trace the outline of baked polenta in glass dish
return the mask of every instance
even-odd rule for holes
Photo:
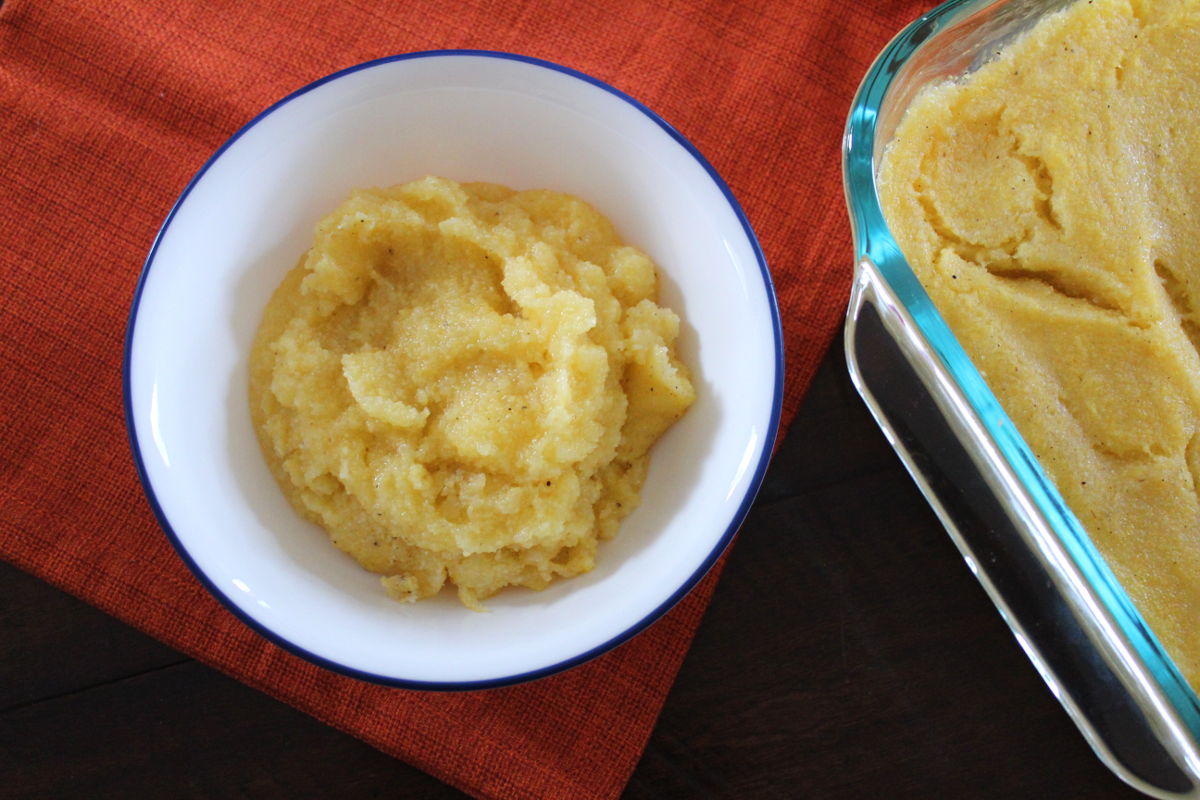
[[[1200,505],[1197,501],[1200,359],[1196,354],[1193,286],[1199,287],[1200,143],[1191,120],[1200,97],[1200,5],[1193,0],[1150,2],[964,2],[947,3],[909,26],[885,49],[864,81],[849,118],[844,151],[845,179],[859,262],[846,336],[853,378],[903,460],[1038,669],[1104,762],[1133,786],[1157,796],[1196,796],[1200,785],[1200,639]]]

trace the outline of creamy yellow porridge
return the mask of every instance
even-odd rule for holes
[[[1200,224],[1200,0],[1081,0],[1049,17],[970,76],[926,90],[913,104],[886,151],[878,183],[888,225],[937,306],[1134,601],[1192,684],[1200,687]]]
[[[388,594],[405,601],[429,597],[449,581],[469,608],[508,585],[544,589],[554,578],[578,575],[594,567],[598,542],[614,536],[622,519],[637,506],[652,443],[685,412],[696,396],[688,372],[674,351],[681,320],[656,302],[657,270],[646,254],[622,243],[608,220],[578,198],[551,191],[514,191],[503,186],[428,178],[392,188],[359,190],[317,225],[313,246],[271,297],[251,353],[250,408],[264,454],[284,493],[303,515],[323,526],[334,544],[381,577]]]

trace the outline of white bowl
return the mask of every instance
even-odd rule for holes
[[[125,364],[126,411],[133,451],[150,504],[184,561],[220,602],[271,640],[312,661],[362,679],[416,688],[477,688],[533,678],[578,664],[615,646],[653,622],[695,585],[729,543],[758,490],[775,438],[782,397],[782,342],[777,308],[766,264],[745,216],[718,174],[682,136],[640,103],[593,78],[550,63],[508,54],[454,51],[410,54],[363,64],[319,80],[268,108],[221,147],[189,184],[167,218],[147,259],[130,315]],[[251,427],[247,396],[247,352],[271,291],[310,245],[314,223],[357,187],[400,183],[429,175],[566,191],[588,200],[613,220],[624,239],[648,252],[661,269],[661,300],[682,316],[681,355],[694,372],[699,400],[655,447],[641,507],[626,520],[615,540],[602,544],[595,570],[538,592],[511,588],[488,600],[489,613],[470,612],[449,592],[409,606],[388,599],[378,582],[293,511],[268,472]]]

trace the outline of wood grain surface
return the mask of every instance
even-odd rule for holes
[[[732,552],[717,592],[626,794],[627,798],[1120,798],[1139,797],[1100,764],[1036,673],[895,457],[848,382],[840,345],[830,350]],[[340,797],[458,798],[461,792],[191,660],[9,565],[0,565],[0,798],[192,797],[197,798]]]

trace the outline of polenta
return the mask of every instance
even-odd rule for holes
[[[657,303],[657,268],[644,253],[621,242],[609,221],[580,199],[552,191],[516,191],[500,186],[431,177],[391,188],[359,190],[317,225],[313,245],[270,299],[250,356],[250,404],[263,454],[283,491],[298,511],[324,528],[334,544],[381,578],[388,594],[404,602],[430,597],[449,581],[469,608],[510,584],[541,590],[555,579],[592,570],[600,541],[614,536],[622,519],[637,506],[652,443],[687,410],[696,396],[688,372],[674,351],[681,320]]]
[[[1200,277],[1200,21],[1200,0],[1081,0],[1039,21],[1034,28],[968,77],[930,88],[912,103],[884,157],[877,184],[889,227],[940,311],[1143,615],[1193,686],[1200,687]]]

